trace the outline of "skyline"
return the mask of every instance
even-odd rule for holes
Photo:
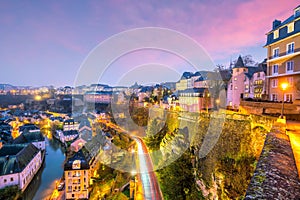
[[[0,2],[0,20],[2,44],[0,47],[1,83],[6,83],[14,85],[26,85],[35,86],[52,85],[56,86],[73,85],[77,73],[86,56],[100,43],[114,35],[130,29],[148,27],[158,27],[170,29],[183,33],[195,40],[207,51],[215,64],[228,65],[231,59],[235,60],[240,55],[252,55],[255,61],[261,62],[266,57],[267,53],[263,46],[266,41],[265,33],[271,30],[271,26],[274,19],[284,20],[292,14],[294,8],[300,3],[295,0],[291,1],[265,1],[253,0],[243,1],[233,0],[224,2],[219,0],[212,1],[190,1],[185,3],[166,1],[162,2],[142,3],[138,1],[113,1],[105,2],[89,1],[85,2],[79,1],[68,1],[58,2],[38,1],[33,3],[4,1]],[[177,81],[181,73],[190,67],[187,63],[165,52],[148,51],[135,52],[125,56],[113,63],[110,72],[113,76],[106,76],[104,84],[114,83],[114,79],[123,75],[125,68],[129,71],[139,66],[146,66],[150,63],[157,63],[177,71],[170,76],[166,70],[166,79]],[[142,75],[139,79],[147,78],[147,73],[144,78]]]

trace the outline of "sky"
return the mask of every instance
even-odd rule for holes
[[[237,59],[238,55],[252,55],[255,61],[262,61],[266,56],[267,51],[263,47],[266,41],[266,33],[271,30],[271,26],[274,19],[284,20],[293,14],[293,9],[300,4],[299,0],[222,0],[158,1],[122,0],[100,1],[64,0],[60,1],[36,0],[29,1],[3,0],[0,3],[0,82],[15,85],[37,86],[52,85],[57,86],[74,85],[80,74],[80,70],[95,48],[116,35],[134,29],[149,27],[155,27],[175,31],[188,37],[202,47],[206,54],[213,63],[228,65],[230,61]],[[105,73],[100,75],[99,81],[110,85],[133,84],[136,80],[140,83],[145,83],[172,81],[177,81],[183,71],[194,71],[189,62],[176,54],[158,49],[140,49],[116,57],[109,65],[105,65]],[[116,45],[122,48],[122,41]],[[170,40],[170,43],[182,43]],[[206,66],[196,66],[201,69]],[[112,50],[118,47],[112,46]]]

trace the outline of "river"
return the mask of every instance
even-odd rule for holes
[[[52,135],[46,132],[47,134],[44,133],[45,137],[46,147],[46,154],[45,161],[43,165],[39,171],[25,191],[23,195],[24,195],[24,199],[29,200],[33,199],[34,200],[38,200],[49,199],[52,193],[55,188],[55,182],[61,178],[63,174],[63,165],[65,158],[64,152],[65,153],[64,149],[61,145],[60,142],[53,138],[52,139]]]

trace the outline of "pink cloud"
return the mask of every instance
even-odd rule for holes
[[[217,58],[223,58],[230,55],[231,53],[240,51],[244,48],[258,45],[263,46],[266,40],[265,34],[271,29],[272,22],[276,18],[284,20],[285,19],[292,15],[293,9],[297,5],[297,1],[267,1],[255,0],[253,1],[243,2],[239,4],[231,10],[229,5],[220,4],[217,8],[213,9],[215,11],[220,10],[219,17],[213,17],[204,15],[204,18],[210,18],[210,25],[206,25],[201,35],[196,35],[198,41],[204,45],[213,56],[217,55]],[[234,16],[224,16],[223,10],[225,10],[228,9],[232,11]]]

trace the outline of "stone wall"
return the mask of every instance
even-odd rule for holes
[[[281,113],[282,104],[281,103],[269,102],[257,102],[245,101],[241,101],[240,106],[240,110],[242,113],[249,114],[270,114],[272,115],[277,114],[277,115]],[[284,115],[300,115],[300,106],[296,104],[286,103],[284,105]]]
[[[267,135],[263,150],[258,163],[255,171],[247,190],[245,200],[254,199],[300,199],[300,181],[299,181],[295,162],[290,144],[289,138],[285,133],[285,129],[282,127],[283,125],[276,123],[270,133]]]

